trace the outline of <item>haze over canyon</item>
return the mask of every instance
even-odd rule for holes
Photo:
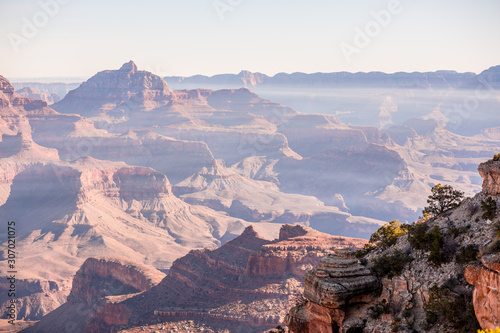
[[[97,332],[108,324],[139,323],[143,314],[184,319],[207,313],[212,320],[224,322],[220,327],[250,332],[282,324],[295,296],[301,293],[303,275],[339,247],[361,248],[376,229],[391,220],[413,222],[419,217],[433,185],[445,183],[472,196],[481,190],[482,179],[477,172],[478,165],[498,153],[500,138],[500,65],[478,74],[443,71],[424,73],[354,73],[278,74],[272,77],[247,71],[226,75],[163,78],[138,68],[132,60],[116,70],[103,70],[82,83],[11,82],[0,75],[0,217],[16,222],[17,280],[17,320],[34,321],[46,316],[32,331],[65,331],[64,323],[55,318],[68,318],[84,303],[85,311],[100,306],[96,316],[80,316],[73,331]],[[2,310],[8,305],[6,274],[2,269],[0,284]],[[108,281],[119,281],[120,293],[109,290]],[[0,239],[5,243],[7,228],[0,229]],[[0,258],[5,262],[9,257],[3,246]],[[136,293],[149,298],[146,305]],[[99,290],[108,290],[104,298]],[[126,320],[117,314],[127,313]]]

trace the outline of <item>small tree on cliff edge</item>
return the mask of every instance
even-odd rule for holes
[[[432,194],[428,198],[427,202],[429,206],[424,208],[423,213],[425,215],[431,214],[438,215],[449,209],[459,206],[464,197],[464,193],[460,191],[453,189],[450,185],[446,185],[436,184],[431,190]]]

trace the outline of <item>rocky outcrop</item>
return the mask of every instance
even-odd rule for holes
[[[311,302],[292,309],[289,315],[287,324],[292,332],[338,332],[344,327],[343,322],[349,305],[361,302],[367,303],[375,298],[373,293],[379,288],[379,281],[368,268],[360,265],[354,255],[354,251],[347,249],[336,249],[335,254],[322,258],[319,265],[304,274],[304,297]]]
[[[90,305],[96,302],[105,296],[112,295],[120,295],[141,292],[149,289],[161,282],[165,275],[149,266],[134,262],[122,257],[98,257],[87,259],[75,275],[71,292],[68,298],[68,302],[74,303],[81,302],[85,302]]]
[[[132,261],[122,257],[96,257],[87,259],[74,277],[72,289],[67,302],[47,315],[34,326],[22,332],[76,332],[87,333],[102,332],[102,327],[111,327],[115,325],[126,325],[131,315],[131,310],[121,305],[115,303],[122,300],[132,293],[142,292],[150,289],[161,281],[166,275],[152,267]]]
[[[479,164],[478,170],[480,174],[483,179],[483,183],[482,185],[483,191],[487,193],[488,195],[492,195],[496,196],[500,195],[500,161],[489,160],[489,161]]]
[[[234,322],[251,327],[270,328],[282,323],[284,315],[283,307],[292,303],[304,272],[318,263],[320,259],[337,248],[343,246],[360,247],[366,240],[331,236],[300,225],[284,225],[280,230],[280,237],[273,241],[262,239],[251,226],[246,229],[242,235],[215,250],[193,251],[173,264],[167,277],[150,293],[165,295],[162,299],[144,294],[146,298],[163,320],[174,321],[184,317],[197,318],[201,312],[206,314],[200,318],[207,320],[211,318],[222,322],[211,327],[225,327],[221,324]],[[137,297],[124,302],[130,308],[137,308],[140,299]],[[251,305],[242,307],[239,302],[252,299]]]
[[[483,256],[481,260],[482,265],[472,265],[467,267],[465,271],[465,277],[469,283],[475,286],[473,297],[474,307],[477,319],[483,329],[494,329],[500,325],[500,253]]]
[[[168,104],[170,100],[172,92],[164,80],[154,74],[144,71],[139,71],[134,63],[131,61],[122,66],[119,70],[109,71],[103,71],[97,74],[81,85],[76,89],[69,92],[64,99],[53,105],[54,109],[64,113],[78,113],[84,116],[93,116],[101,114],[107,114],[118,117],[128,117],[128,111],[138,111],[152,108]]]
[[[319,261],[323,257],[336,248],[342,247],[343,248],[348,247],[353,249],[362,247],[367,241],[358,238],[340,237],[331,236],[300,225],[284,225],[280,230],[279,240],[270,244],[263,245],[258,252],[250,255],[247,263],[246,274],[250,276],[261,277],[281,277],[287,274],[291,274],[298,279],[302,279],[305,272],[314,267]]]
[[[58,96],[59,95],[53,94],[42,93],[31,87],[25,87],[25,88],[18,90],[17,93],[23,97],[30,98],[37,100],[41,100],[45,102],[49,105],[53,104],[57,102],[62,99]]]

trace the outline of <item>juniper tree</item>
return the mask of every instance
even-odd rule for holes
[[[429,206],[424,208],[423,213],[425,215],[429,214],[438,215],[449,209],[459,206],[460,203],[464,197],[464,193],[460,191],[454,189],[450,185],[446,185],[436,184],[431,190],[432,194],[428,197],[427,202]]]

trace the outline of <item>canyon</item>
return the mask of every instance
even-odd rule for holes
[[[139,326],[143,328],[153,325],[167,325],[172,329],[182,330],[186,319],[212,330],[227,329],[240,332],[251,332],[273,328],[283,323],[286,311],[293,303],[305,272],[321,261],[325,256],[339,248],[360,248],[367,240],[328,235],[300,225],[283,225],[280,230],[278,239],[270,241],[259,236],[252,226],[247,227],[241,235],[217,249],[193,250],[173,263],[167,276],[151,267],[112,257],[87,259],[74,277],[71,292],[66,303],[41,319],[37,324],[24,332],[48,332],[61,331],[71,325],[73,332],[127,331]]]
[[[86,315],[75,325],[91,331],[109,325],[139,324],[140,315],[155,319],[174,318],[169,325],[180,327],[191,315],[201,319],[207,312],[214,321],[233,328],[242,320],[242,329],[253,330],[253,321],[268,329],[281,323],[302,287],[302,275],[339,246],[357,247],[385,222],[397,218],[408,221],[417,220],[431,187],[439,182],[448,183],[472,196],[481,189],[481,179],[475,170],[478,164],[497,153],[499,129],[494,120],[478,134],[468,135],[453,130],[439,109],[431,110],[424,116],[392,126],[354,125],[341,121],[342,114],[303,113],[253,92],[267,78],[244,72],[245,85],[213,90],[204,85],[182,90],[175,90],[161,77],[139,69],[132,60],[117,70],[103,70],[82,84],[17,84],[19,93],[5,77],[0,77],[0,215],[17,222],[17,249],[23,258],[18,263],[18,320],[39,320],[57,309],[67,317],[88,303],[96,304],[102,316],[92,322]],[[418,75],[418,85],[460,90],[485,76],[489,93],[496,95],[495,67],[486,75],[446,73]],[[119,267],[117,274],[90,264],[87,258],[102,258],[108,267],[144,266],[173,285],[156,280],[148,284],[133,284],[124,277],[135,273]],[[90,278],[78,270],[92,266],[88,272],[105,283],[127,284],[125,293],[96,296],[94,291],[75,287],[75,280]],[[198,306],[189,306],[196,295],[186,290],[182,297],[172,289],[190,287],[222,300],[211,309],[200,299]],[[409,89],[407,83],[416,79],[413,75],[395,75],[367,84]],[[397,99],[387,95],[379,112],[396,116],[392,103]],[[425,299],[426,289],[407,281],[395,284],[408,283],[407,291]],[[371,79],[363,77],[331,80],[338,85]],[[133,304],[146,307],[145,313],[127,313]],[[153,290],[171,294],[166,300],[152,297]],[[478,206],[486,192],[467,200]],[[493,181],[485,190],[496,196],[497,186]],[[363,268],[353,265],[353,278],[364,272]],[[151,307],[139,302],[143,296],[151,300]],[[495,180],[496,174],[490,169],[483,174]],[[234,298],[225,299],[223,290],[230,290]],[[261,300],[238,302],[237,297],[248,300],[255,296]],[[326,267],[316,278],[332,273]],[[8,301],[2,291],[0,298],[2,306]],[[193,271],[191,265],[203,267],[202,271]],[[87,302],[75,296],[86,293]],[[205,273],[219,278],[205,280]],[[266,317],[276,306],[281,310]],[[125,256],[131,263],[120,260],[117,256]],[[298,235],[289,224],[297,224]],[[8,286],[0,282],[0,292]],[[492,229],[479,223],[477,228]],[[0,230],[3,242],[6,230]]]

